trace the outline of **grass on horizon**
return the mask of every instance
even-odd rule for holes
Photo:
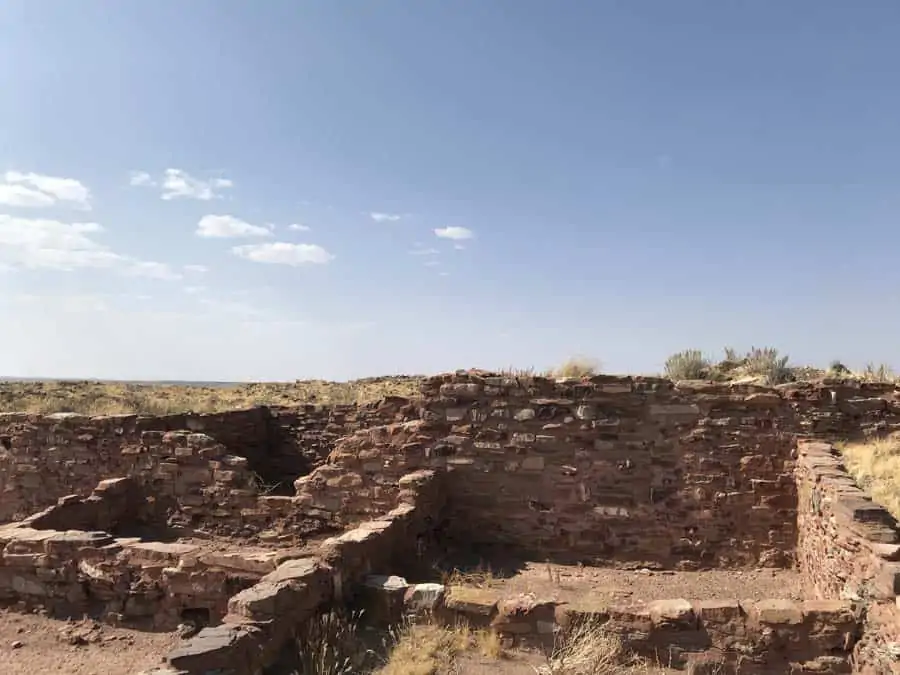
[[[0,381],[0,412],[17,412],[40,413],[70,412],[88,415],[137,414],[157,415],[184,412],[219,412],[262,405],[285,406],[308,404],[353,404],[378,400],[386,396],[416,396],[423,377],[378,377],[348,382],[311,381],[288,383],[254,383],[231,386],[203,386],[80,381],[32,381],[26,382]]]
[[[345,382],[315,380],[291,382],[229,383],[197,383],[49,380],[0,380],[0,412],[56,413],[69,412],[87,415],[137,414],[157,415],[184,412],[220,412],[262,405],[293,406],[308,404],[359,404],[375,401],[388,396],[417,397],[425,375],[372,377]],[[836,360],[826,369],[790,366],[787,357],[773,347],[752,348],[745,355],[726,348],[724,361],[715,362],[699,350],[691,349],[674,354],[667,360],[665,376],[673,380],[702,379],[724,382],[751,382],[771,385],[794,380],[809,380],[827,376],[870,382],[897,382],[897,376],[890,366],[870,364],[861,372],[852,372]],[[573,357],[554,368],[545,370],[511,367],[500,370],[503,375],[520,378],[540,377],[563,378],[589,377],[601,373],[600,362],[589,357]]]

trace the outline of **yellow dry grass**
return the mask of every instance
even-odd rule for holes
[[[376,671],[376,675],[453,675],[457,672],[456,659],[461,653],[476,653],[488,659],[502,659],[504,652],[499,636],[495,632],[484,630],[474,631],[464,624],[452,627],[444,626],[434,623],[408,624],[398,633],[397,638],[384,666]]]
[[[892,436],[865,442],[847,443],[838,446],[844,458],[846,467],[859,485],[870,493],[874,500],[882,505],[896,518],[900,519],[900,436]]]
[[[551,375],[558,378],[574,378],[587,377],[595,375],[600,372],[600,363],[596,359],[578,356],[569,359],[552,370]]]
[[[667,672],[662,666],[636,656],[627,649],[618,636],[606,630],[601,623],[587,620],[576,623],[560,634],[556,644],[544,667],[536,670],[543,675],[661,675]]]
[[[255,383],[215,386],[193,385],[146,384],[88,381],[0,381],[0,411],[38,413],[71,412],[90,415],[125,414],[165,414],[189,411],[200,412],[216,412],[252,407],[258,405],[343,404],[360,403],[378,400],[386,396],[417,396],[422,378],[400,376],[357,380],[348,382],[302,381],[290,383]]]
[[[306,404],[356,404],[376,401],[387,396],[416,397],[425,376],[384,376],[341,382],[315,380],[275,383],[207,384],[134,383],[106,381],[0,381],[0,412],[54,413],[70,412],[88,415],[137,414],[157,415],[184,412],[220,412],[262,405],[291,406]],[[787,367],[785,357],[779,357],[776,349],[751,350],[744,358],[728,349],[729,359],[715,365],[696,350],[689,350],[672,356],[666,366],[673,380],[698,377],[723,381],[754,381],[764,379],[779,381],[790,378],[808,380],[828,376],[870,382],[897,382],[897,376],[887,364],[869,364],[862,372],[853,372],[836,361],[828,370],[806,367]],[[598,360],[585,357],[574,357],[549,370],[511,367],[499,371],[505,376],[520,378],[541,377],[564,378],[590,377],[600,372]]]

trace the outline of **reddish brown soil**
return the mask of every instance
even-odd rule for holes
[[[19,614],[12,612],[0,612],[0,671],[4,675],[33,675],[42,673],[58,675],[130,675],[162,664],[162,657],[180,640],[175,634],[145,633],[102,625],[91,621],[68,622],[55,620],[32,614]]]
[[[802,599],[799,574],[795,571],[778,569],[716,570],[697,572],[677,572],[568,566],[540,563],[529,563],[510,578],[488,580],[486,584],[511,592],[532,592],[542,598],[563,601],[588,598],[628,603],[677,598],[692,600],[723,599],[746,600],[758,600],[766,598]]]

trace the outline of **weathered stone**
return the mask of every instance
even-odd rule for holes
[[[166,660],[175,669],[195,673],[223,675],[244,675],[257,672],[260,665],[263,636],[260,630],[250,626],[224,624],[216,627],[205,628],[193,638],[167,655]]]
[[[669,600],[660,600],[649,603],[648,608],[651,619],[655,625],[666,625],[691,626],[696,623],[696,616],[691,603],[683,599],[673,599]]]
[[[446,589],[444,604],[447,609],[460,614],[485,618],[490,618],[496,613],[497,604],[501,597],[498,591],[487,589],[472,588],[460,586],[452,586]]]
[[[803,620],[803,613],[801,609],[797,604],[790,600],[782,599],[770,599],[757,602],[753,607],[751,614],[759,623],[764,624],[778,625],[783,624],[800,624]]]
[[[428,613],[433,612],[442,605],[444,597],[445,589],[442,584],[432,583],[422,583],[412,585],[406,590],[404,598],[404,603],[406,607],[411,613],[416,614]]]

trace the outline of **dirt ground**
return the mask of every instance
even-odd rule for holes
[[[567,601],[589,597],[627,603],[676,598],[692,600],[725,599],[744,600],[758,600],[768,598],[803,599],[797,571],[781,569],[713,570],[698,572],[686,572],[639,570],[569,566],[541,563],[528,563],[511,577],[503,578],[474,574],[463,577],[464,582],[499,588],[506,592],[530,592],[548,600]]]
[[[163,633],[145,633],[103,625],[89,620],[76,622],[60,621],[37,615],[0,611],[0,674],[5,675],[33,675],[37,674],[72,675],[130,675],[162,664],[162,656],[179,641],[178,635]]]

